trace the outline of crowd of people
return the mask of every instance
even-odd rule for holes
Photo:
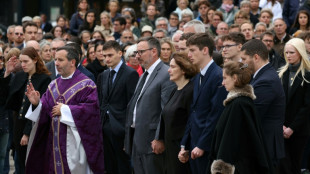
[[[0,41],[0,174],[8,174],[10,169],[9,155],[13,155],[15,174],[69,173],[80,174],[165,174],[228,174],[237,173],[244,174],[255,173],[308,174],[310,167],[310,4],[307,0],[294,1],[260,0],[224,0],[220,3],[206,0],[198,0],[191,3],[187,0],[176,0],[177,8],[168,14],[163,0],[142,0],[141,7],[142,18],[137,18],[135,9],[128,6],[121,7],[117,0],[109,0],[108,11],[99,12],[89,8],[88,0],[78,0],[77,12],[69,18],[59,14],[54,27],[44,14],[32,17],[26,16],[22,19],[22,25],[10,25],[7,30],[7,40]]]

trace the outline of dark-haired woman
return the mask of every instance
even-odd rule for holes
[[[265,174],[272,173],[272,166],[266,150],[261,129],[261,125],[253,100],[256,98],[254,94],[253,88],[249,83],[251,79],[251,72],[245,63],[245,65],[240,62],[235,62],[231,61],[224,64],[223,71],[223,85],[229,93],[223,103],[225,108],[217,123],[213,137],[209,160],[209,168],[208,172],[214,174],[218,173],[253,174]]]
[[[6,66],[6,71],[4,77],[7,83],[0,85],[5,85],[4,88],[8,95],[6,99],[6,108],[13,110],[13,119],[14,123],[13,134],[14,135],[13,140],[16,150],[19,161],[19,164],[21,172],[24,173],[25,165],[26,153],[29,136],[32,128],[32,122],[24,117],[30,105],[29,99],[25,96],[26,85],[30,82],[33,84],[35,89],[40,92],[41,96],[46,90],[51,80],[49,76],[49,72],[45,66],[43,61],[33,47],[23,48],[19,57],[20,58],[14,57],[10,58]],[[11,74],[19,60],[23,71],[17,72],[13,78]]]
[[[93,32],[96,24],[96,15],[94,10],[88,10],[85,15],[83,23],[79,28],[79,33],[80,33],[85,30],[89,31],[91,33]]]
[[[87,0],[79,0],[78,3],[77,8],[77,12],[72,15],[70,22],[70,30],[72,35],[76,36],[78,35],[80,24],[81,26],[83,24],[83,20],[86,13],[89,7],[88,2]]]
[[[198,73],[198,68],[191,63],[186,53],[174,53],[170,62],[170,67],[168,70],[170,76],[170,80],[174,82],[177,86],[173,91],[169,99],[162,112],[160,127],[159,137],[158,139],[164,140],[165,146],[166,163],[168,167],[167,168],[167,174],[186,174],[190,173],[189,163],[181,163],[178,158],[178,154],[180,150],[180,142],[183,136],[190,111],[190,105],[192,101],[193,91],[193,83],[189,80]]]
[[[102,49],[105,42],[104,41],[100,41],[95,44],[95,51],[96,59],[92,62],[87,65],[86,68],[87,69],[91,72],[92,72],[95,77],[95,82],[97,82],[97,78],[100,73],[107,69],[107,67],[104,60]]]
[[[299,34],[297,33],[308,31],[310,27],[310,15],[308,11],[304,10],[300,10],[296,16],[294,23],[292,26],[290,31],[289,34],[294,36],[295,37]]]

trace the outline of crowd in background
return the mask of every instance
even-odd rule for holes
[[[27,16],[22,18],[22,25],[9,25],[5,37],[1,33],[0,53],[0,173],[8,174],[10,169],[9,156],[12,149],[16,174],[25,173],[27,148],[33,123],[25,117],[30,104],[25,93],[30,82],[41,95],[48,89],[49,83],[61,76],[55,63],[56,53],[59,48],[66,46],[73,47],[79,55],[77,69],[96,83],[98,90],[98,100],[103,132],[104,165],[106,173],[130,173],[133,169],[137,174],[144,173],[224,173],[310,173],[310,8],[310,0],[295,1],[287,0],[224,0],[220,3],[206,0],[197,0],[193,2],[186,0],[177,0],[175,10],[168,15],[164,0],[142,0],[140,8],[143,17],[138,18],[136,9],[126,6],[121,6],[117,0],[109,0],[107,11],[99,12],[92,9],[86,0],[79,0],[76,13],[69,17],[60,14],[53,26],[45,14],[33,17]],[[116,54],[120,55],[119,66],[123,63],[135,70],[136,74],[128,77],[132,82],[121,82],[133,89],[127,89],[126,97],[113,101],[104,92],[105,88],[111,89],[110,83],[106,88],[105,81],[110,81],[113,60],[109,60]],[[152,95],[145,89],[147,85],[152,86]],[[111,112],[117,119],[115,124],[110,117]],[[115,130],[122,132],[120,137],[113,134]],[[156,84],[150,83],[149,78],[155,78]],[[140,113],[146,119],[137,120]],[[161,77],[156,77],[154,71],[158,72]],[[137,106],[140,99],[145,103]],[[107,123],[112,124],[107,129]]]

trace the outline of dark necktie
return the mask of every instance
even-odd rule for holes
[[[136,104],[138,98],[140,94],[145,83],[146,79],[148,75],[148,74],[147,70],[146,73],[145,71],[141,78],[141,80],[137,87],[133,97],[132,99],[129,108],[130,106],[129,110],[130,114],[133,114],[134,108]]]
[[[200,74],[200,87],[202,85],[204,77],[204,75]]]
[[[109,76],[109,93],[112,88],[113,80],[113,78],[116,72],[115,70],[111,70]]]

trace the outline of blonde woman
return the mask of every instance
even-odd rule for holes
[[[279,73],[282,83],[286,97],[286,104],[285,119],[283,127],[283,132],[285,147],[286,157],[281,161],[279,170],[281,174],[295,174],[300,173],[301,163],[303,153],[306,146],[307,141],[310,135],[310,88],[310,63],[307,54],[304,41],[298,38],[294,38],[287,42],[284,48],[284,54],[286,62],[286,65],[281,68]]]
[[[105,37],[111,35],[109,34],[113,33],[113,27],[110,15],[109,14],[109,13],[104,11],[100,15],[100,20],[101,24],[100,25],[96,25],[96,28],[95,26],[94,31],[101,31],[101,32]]]

